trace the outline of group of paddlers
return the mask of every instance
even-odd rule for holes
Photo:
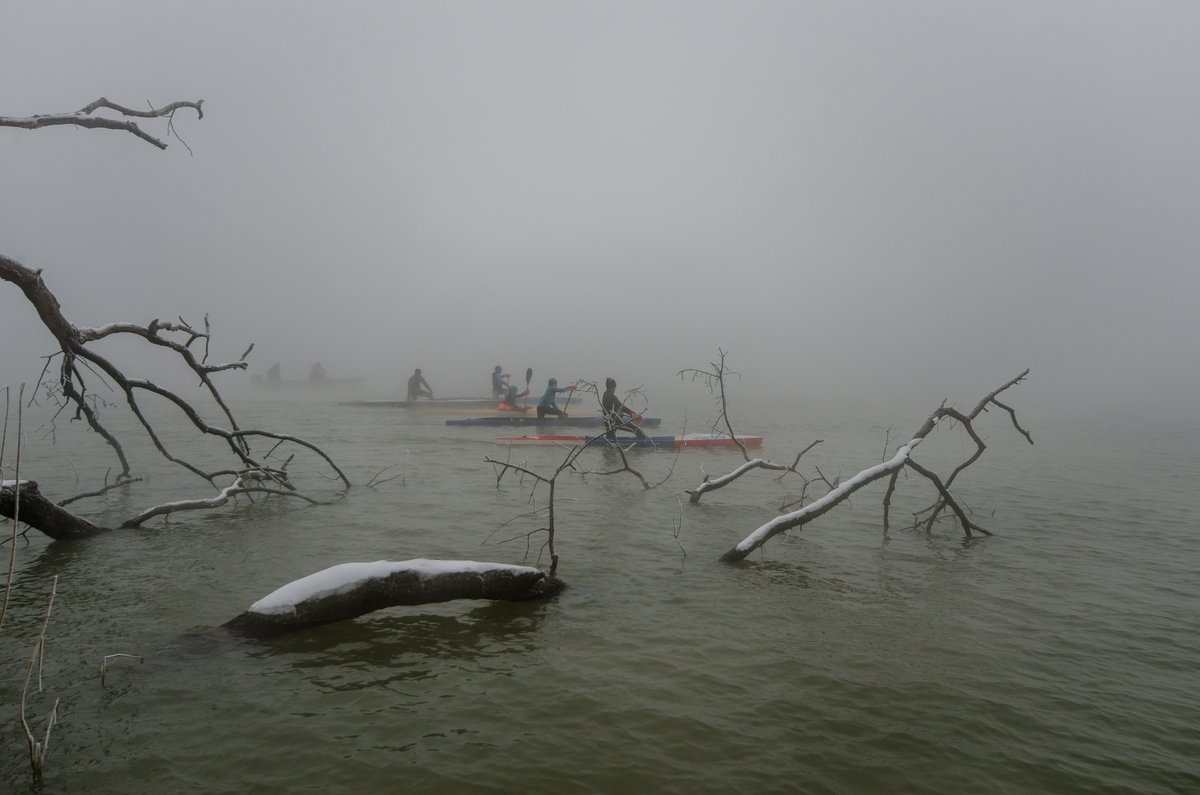
[[[616,381],[610,377],[605,380],[605,388],[600,401],[607,435],[611,437],[618,429],[633,432],[639,437],[646,436],[636,424],[642,419],[641,415],[624,404],[616,395]],[[515,384],[511,383],[511,375],[497,364],[491,375],[492,397],[498,401],[497,410],[526,413],[530,406],[520,404],[521,400],[530,394],[528,383],[532,376],[532,370],[526,371],[526,386],[523,391]],[[547,386],[535,407],[539,420],[548,416],[567,417],[567,411],[556,404],[557,396],[564,392],[574,392],[577,388],[577,383],[559,387],[557,378],[548,378]],[[408,381],[407,400],[414,401],[424,398],[433,398],[433,391],[418,367]]]

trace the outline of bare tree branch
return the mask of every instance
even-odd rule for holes
[[[703,494],[725,487],[749,472],[758,469],[782,472],[780,478],[790,472],[800,475],[797,469],[801,456],[823,440],[816,440],[798,453],[791,465],[780,464],[768,459],[757,458],[751,459],[746,448],[735,432],[729,416],[725,380],[728,375],[739,375],[726,366],[726,351],[718,348],[718,361],[710,363],[710,369],[690,368],[678,371],[677,375],[682,379],[690,378],[693,382],[700,381],[715,395],[719,405],[718,416],[712,425],[713,431],[728,434],[740,451],[745,463],[726,475],[715,478],[707,477],[696,489],[686,490],[690,503],[698,503]],[[801,476],[807,486],[808,481]]]
[[[272,470],[249,470],[239,474],[231,484],[212,497],[179,501],[159,505],[144,511],[122,523],[121,528],[130,528],[139,526],[149,519],[182,511],[210,509],[226,505],[232,498],[242,494],[260,494],[275,495],[299,499],[314,505],[328,505],[330,502],[316,500],[287,487],[279,488],[267,484],[285,482]]]
[[[968,459],[968,464],[978,459],[983,445],[970,423],[1001,392],[1023,381],[1028,375],[1028,369],[985,396],[970,414],[964,415],[942,403],[927,419],[909,441],[901,446],[892,457],[872,467],[865,469],[838,485],[820,498],[792,512],[776,517],[758,528],[722,556],[722,560],[727,562],[740,561],[777,534],[806,525],[839,505],[853,494],[876,480],[889,477],[889,487],[884,498],[885,520],[898,473],[907,466],[931,481],[939,492],[938,510],[943,506],[948,506],[956,513],[967,537],[974,530],[990,535],[988,531],[971,522],[962,508],[949,492],[950,479],[944,482],[931,471],[912,460],[912,453],[939,424],[945,420],[963,422],[978,446],[974,455]],[[964,468],[961,464],[954,472],[956,476]]]
[[[957,475],[981,457],[986,447],[982,439],[974,430],[973,422],[981,413],[985,412],[989,404],[994,404],[1006,410],[1010,416],[1014,428],[1024,436],[1029,443],[1034,444],[1031,435],[1021,427],[1013,410],[996,399],[997,395],[1024,380],[1030,370],[1026,369],[1018,376],[982,398],[976,406],[967,414],[963,414],[951,408],[942,407],[943,416],[948,416],[961,423],[976,445],[975,452],[952,472],[945,482],[947,488],[952,485]],[[935,503],[913,514],[913,528],[921,523],[921,517],[926,516],[924,522],[927,533],[931,528],[941,512],[949,504],[941,493]]]
[[[274,441],[266,455],[271,456],[278,444],[286,443],[310,450],[331,467],[345,487],[351,486],[348,478],[328,454],[314,444],[298,437],[266,430],[242,428],[212,378],[215,373],[247,367],[244,361],[208,365],[211,329],[207,315],[200,330],[181,318],[176,322],[162,322],[157,318],[144,326],[128,323],[117,323],[94,328],[78,328],[65,318],[57,299],[43,281],[42,274],[0,254],[0,278],[19,287],[59,344],[60,359],[55,383],[46,383],[47,395],[60,402],[60,411],[69,406],[113,449],[120,466],[117,484],[135,481],[121,441],[104,425],[97,410],[101,400],[88,385],[87,372],[97,373],[101,383],[118,391],[156,450],[169,461],[189,471],[220,490],[215,497],[152,508],[127,521],[123,526],[135,526],[151,517],[181,510],[220,506],[237,493],[271,493],[274,489],[294,491],[285,467],[273,467],[252,452],[251,440],[262,439]],[[225,428],[207,422],[190,402],[172,390],[148,380],[129,377],[112,362],[88,347],[88,343],[116,335],[133,335],[178,357],[197,377],[201,387],[225,419]],[[222,439],[238,465],[209,471],[170,451],[144,411],[140,401],[143,395],[154,396],[175,407],[200,434]],[[244,478],[249,473],[259,473],[273,485],[248,488],[217,487],[217,479],[228,477]],[[71,538],[83,528],[78,522],[67,522],[63,531]],[[201,350],[199,358],[192,350],[199,342]]]
[[[175,111],[185,108],[196,110],[198,120],[203,118],[202,100],[173,102],[162,107],[141,111],[119,105],[101,97],[77,111],[70,113],[48,114],[25,117],[0,117],[0,126],[34,130],[47,127],[65,125],[91,129],[104,129],[127,132],[161,149],[167,149],[166,143],[144,131],[137,122],[127,120],[131,118],[151,119],[168,118],[168,132],[184,143],[175,132],[173,123]],[[111,110],[126,119],[92,115],[100,110]]]

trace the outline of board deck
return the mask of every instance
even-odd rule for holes
[[[603,416],[597,415],[579,416],[573,415],[563,418],[550,416],[540,419],[532,411],[528,414],[520,414],[508,416],[497,416],[450,419],[445,421],[448,426],[523,426],[546,427],[604,427]],[[662,423],[660,418],[645,417],[638,423],[642,427],[654,427]]]
[[[600,438],[598,443],[612,444],[620,447],[657,448],[673,449],[689,447],[698,448],[737,449],[737,445],[732,438],[725,434],[687,434],[681,437],[669,436],[651,436],[644,438],[619,433],[612,442]],[[495,443],[506,445],[553,445],[570,447],[584,444],[600,437],[576,435],[561,435],[544,434],[498,437]],[[748,450],[762,447],[764,437],[739,435],[736,437]]]

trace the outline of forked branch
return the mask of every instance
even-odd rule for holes
[[[998,394],[1024,380],[1030,371],[1026,370],[990,393],[968,414],[963,414],[942,404],[928,417],[916,434],[906,443],[900,446],[893,456],[872,467],[865,469],[839,484],[822,497],[792,512],[778,516],[759,527],[721,557],[722,561],[731,562],[741,560],[779,533],[802,527],[836,507],[860,489],[882,478],[889,478],[889,485],[884,497],[885,521],[889,504],[900,472],[905,468],[910,468],[933,483],[938,493],[937,511],[946,506],[955,512],[966,536],[975,531],[990,535],[989,531],[971,522],[963,509],[950,493],[949,486],[954,477],[967,466],[977,460],[984,446],[971,423]],[[946,420],[962,422],[977,445],[977,451],[948,478],[944,482],[933,472],[912,459],[912,453],[940,423]]]
[[[679,378],[702,382],[716,398],[718,406],[718,414],[712,425],[713,432],[727,434],[740,451],[745,463],[725,475],[713,478],[706,475],[704,481],[694,489],[686,490],[690,503],[698,503],[703,494],[725,487],[749,472],[758,469],[780,472],[782,477],[790,472],[799,475],[797,468],[802,456],[822,441],[818,439],[799,452],[791,465],[781,464],[768,459],[750,457],[745,446],[735,432],[729,415],[726,388],[726,378],[730,375],[739,375],[726,366],[726,352],[719,348],[717,362],[711,362],[708,369],[690,368],[678,371]],[[807,487],[809,479],[801,477]]]
[[[285,468],[265,463],[281,442],[310,450],[331,467],[346,488],[351,484],[343,471],[321,448],[299,437],[260,429],[243,429],[212,378],[213,374],[247,367],[246,357],[254,346],[249,346],[238,361],[212,364],[208,362],[211,331],[207,315],[200,329],[182,319],[165,323],[156,318],[144,326],[130,323],[117,323],[95,328],[78,328],[65,317],[57,299],[45,283],[42,274],[0,254],[0,279],[18,286],[58,343],[60,350],[48,359],[43,375],[46,394],[59,403],[60,411],[73,408],[74,416],[85,421],[112,449],[121,468],[115,482],[125,484],[135,481],[121,441],[101,420],[99,408],[105,402],[95,393],[90,376],[123,395],[130,410],[153,445],[164,458],[205,480],[219,491],[215,497],[159,506],[130,519],[124,526],[136,526],[148,518],[177,511],[224,504],[230,496],[240,493],[284,493],[295,496]],[[223,416],[223,426],[207,422],[193,404],[176,392],[149,380],[131,377],[113,362],[90,348],[88,343],[119,335],[133,335],[181,360],[196,376],[201,388]],[[199,434],[221,439],[236,461],[235,465],[214,470],[204,469],[170,450],[140,403],[148,395],[173,405]],[[258,438],[271,441],[264,456],[255,455],[250,443]],[[63,531],[70,537],[85,529],[82,524],[68,524]],[[240,485],[220,487],[216,481],[233,476]],[[261,483],[247,488],[246,477],[261,477]],[[49,364],[57,358],[58,366],[51,382]]]

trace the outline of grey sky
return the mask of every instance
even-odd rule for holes
[[[0,251],[44,274],[77,324],[211,314],[221,358],[234,358],[253,340],[252,372],[278,361],[295,377],[320,359],[331,375],[366,375],[383,392],[420,366],[441,393],[477,394],[493,364],[567,380],[582,377],[673,389],[673,371],[706,363],[723,346],[748,386],[828,397],[866,391],[970,400],[1029,366],[1036,400],[1190,405],[1200,390],[1195,312],[1198,292],[1200,5],[1189,2],[423,2],[387,3],[136,2],[70,3],[9,0],[0,9],[0,116],[71,111],[102,95],[128,105],[204,98],[206,118],[181,113],[176,126],[195,154],[174,140],[164,153],[126,134],[61,128],[34,132],[0,128]],[[0,384],[36,377],[37,361],[19,356],[18,343],[46,353],[46,337],[27,337],[33,315],[14,288],[0,296]]]

